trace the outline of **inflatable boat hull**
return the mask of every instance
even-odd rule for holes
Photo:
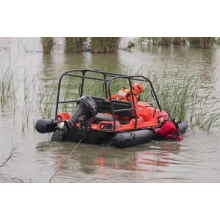
[[[41,119],[37,121],[35,126],[36,130],[40,133],[45,133],[54,132],[56,129],[57,123],[55,123],[53,119]]]
[[[133,146],[146,143],[151,141],[152,140],[163,140],[163,138],[155,133],[154,131],[150,130],[138,130],[140,131],[136,131],[121,133],[117,133],[114,138],[113,143],[114,146],[118,148],[121,148]],[[184,121],[181,123],[179,123],[179,127],[181,134],[184,134],[186,132],[188,125],[188,121]]]
[[[92,130],[88,131],[84,129],[75,128],[70,132],[65,140],[75,142],[79,142],[82,138],[82,143],[97,144],[102,144],[102,142],[110,138],[114,139],[113,140],[112,145],[118,148],[121,148],[133,146],[150,142],[152,140],[163,140],[163,138],[155,133],[154,131],[146,129],[133,131],[128,131],[121,133],[117,133],[107,132]],[[56,132],[56,129],[57,123],[55,123],[53,119],[40,119],[42,120],[38,120],[35,127],[38,132],[41,133]],[[178,124],[182,135],[186,132],[188,125],[188,121],[184,121]],[[61,140],[56,140],[59,141]]]

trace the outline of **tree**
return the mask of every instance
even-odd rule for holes
[[[118,50],[120,39],[119,37],[91,37],[91,41],[92,53],[116,53]]]
[[[83,52],[83,45],[87,38],[85,37],[65,37],[65,51],[68,52],[80,53]]]
[[[53,37],[41,37],[41,41],[44,54],[45,53],[50,53],[52,49],[54,42],[53,41]]]
[[[202,49],[210,49],[213,42],[213,38],[211,37],[201,37],[200,40],[200,45]]]

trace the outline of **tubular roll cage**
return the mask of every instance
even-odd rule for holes
[[[161,112],[161,107],[152,84],[150,80],[147,78],[143,76],[139,75],[133,75],[129,76],[117,73],[114,73],[91,69],[74,69],[65,72],[61,75],[58,84],[58,88],[56,105],[55,112],[55,120],[57,120],[58,106],[61,103],[68,103],[75,102],[78,100],[59,101],[61,83],[64,76],[66,76],[82,78],[82,82],[79,86],[78,94],[81,98],[83,95],[84,81],[85,79],[89,79],[103,81],[103,86],[105,90],[106,99],[109,96],[111,109],[114,121],[113,131],[115,132],[116,123],[115,116],[115,112],[129,111],[134,110],[135,114],[135,120],[134,129],[136,128],[137,124],[137,113],[136,111],[134,99],[132,97],[132,106],[134,106],[134,108],[115,110],[114,109],[111,96],[110,86],[113,80],[115,80],[121,78],[128,79],[129,83],[130,90],[133,97],[132,81],[131,83],[131,79],[132,80],[144,81],[149,83],[151,87],[151,92],[156,101],[158,106]],[[99,73],[104,78],[102,78],[87,76],[86,75],[87,72],[92,73],[92,72],[97,73]],[[81,76],[79,75],[74,74],[74,72],[81,72],[82,74]],[[107,77],[111,77],[108,80]]]

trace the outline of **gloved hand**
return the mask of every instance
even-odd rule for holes
[[[156,127],[152,127],[152,130],[156,132],[157,134],[157,132],[160,128],[159,129],[156,125]]]

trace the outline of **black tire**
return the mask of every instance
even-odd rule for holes
[[[66,135],[65,137],[60,129],[59,129],[55,130],[55,131],[52,136],[51,139],[51,141],[65,141],[66,139]]]

